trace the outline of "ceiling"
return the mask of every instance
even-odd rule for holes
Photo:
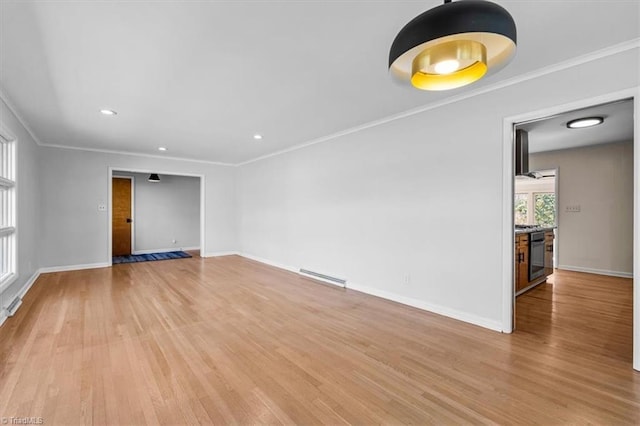
[[[640,37],[640,2],[622,0],[590,1],[497,1],[513,15],[518,27],[518,51],[515,59],[506,69],[471,86],[447,92],[423,92],[394,84],[387,73],[388,48],[399,29],[416,15],[442,2],[436,1],[145,1],[118,2],[92,1],[1,1],[0,6],[0,88],[9,102],[42,144],[160,155],[236,164],[433,102],[618,43]],[[101,108],[115,109],[119,115],[110,117],[99,114]],[[253,140],[255,132],[263,135],[263,140]],[[161,155],[157,147],[165,146],[169,150]]]
[[[626,100],[577,110],[534,122],[518,125],[517,128],[528,131],[529,141],[529,152],[532,153],[559,150],[572,148],[633,140],[634,125],[633,116],[633,100]],[[588,117],[599,116],[604,118],[604,122],[599,125],[587,128],[571,129],[567,128],[566,123],[574,119]]]

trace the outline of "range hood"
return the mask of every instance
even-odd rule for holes
[[[516,129],[515,142],[515,177],[534,177],[529,172],[529,161],[528,138],[528,132],[524,130],[520,129]]]

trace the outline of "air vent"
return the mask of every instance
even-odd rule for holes
[[[324,274],[304,269],[300,269],[299,272],[300,274],[331,284],[343,287],[346,287],[346,279],[339,278]]]
[[[14,315],[17,310],[22,303],[22,299],[20,297],[16,297],[11,303],[8,307],[5,308],[9,317]]]

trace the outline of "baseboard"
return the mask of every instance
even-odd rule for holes
[[[41,273],[41,270],[36,270],[34,273],[21,288],[17,295],[22,300],[26,294],[37,280]],[[0,326],[5,322],[8,317],[6,310],[3,307],[0,311]]]
[[[502,332],[502,325],[500,321],[489,319],[442,306],[403,296],[348,281],[346,288],[406,305],[426,311],[444,316],[496,331]],[[278,263],[256,256],[245,253],[239,253],[240,256],[295,273],[298,273],[298,268]],[[309,278],[316,279],[314,277]]]
[[[234,255],[238,255],[239,253],[235,251],[226,251],[224,252],[216,252],[201,254],[201,257],[207,258],[212,257],[217,257]]]
[[[107,262],[103,262],[101,263],[86,264],[74,265],[60,266],[46,267],[40,268],[40,273],[45,273],[60,272],[80,270],[89,269],[93,269],[109,267],[112,266]]]
[[[267,259],[246,253],[238,253],[240,256],[272,266],[277,268],[286,270],[290,272],[298,273],[298,268],[293,267],[288,265],[286,265],[271,261]]]
[[[178,247],[158,249],[144,250],[136,250],[131,254],[138,255],[144,254],[161,253],[165,253],[169,252],[182,251],[199,250],[201,248],[198,246],[194,247]]]
[[[497,320],[493,320],[439,305],[385,291],[357,284],[350,281],[347,286],[348,289],[354,290],[374,296],[389,300],[426,311],[468,323],[495,331],[502,332],[502,326],[501,322]]]
[[[626,278],[633,278],[633,272],[625,272],[605,270],[600,269],[588,268],[566,265],[559,265],[556,269],[578,272],[617,277]]]

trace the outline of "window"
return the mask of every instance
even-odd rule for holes
[[[523,225],[528,224],[528,193],[516,193],[514,198],[515,210],[514,209],[515,215],[514,219],[516,225]]]
[[[534,193],[534,223],[540,225],[548,227],[555,225],[555,193]]]
[[[16,278],[16,214],[15,210],[16,206],[15,167],[16,162],[15,143],[15,138],[11,137],[4,129],[0,128],[0,292]]]

